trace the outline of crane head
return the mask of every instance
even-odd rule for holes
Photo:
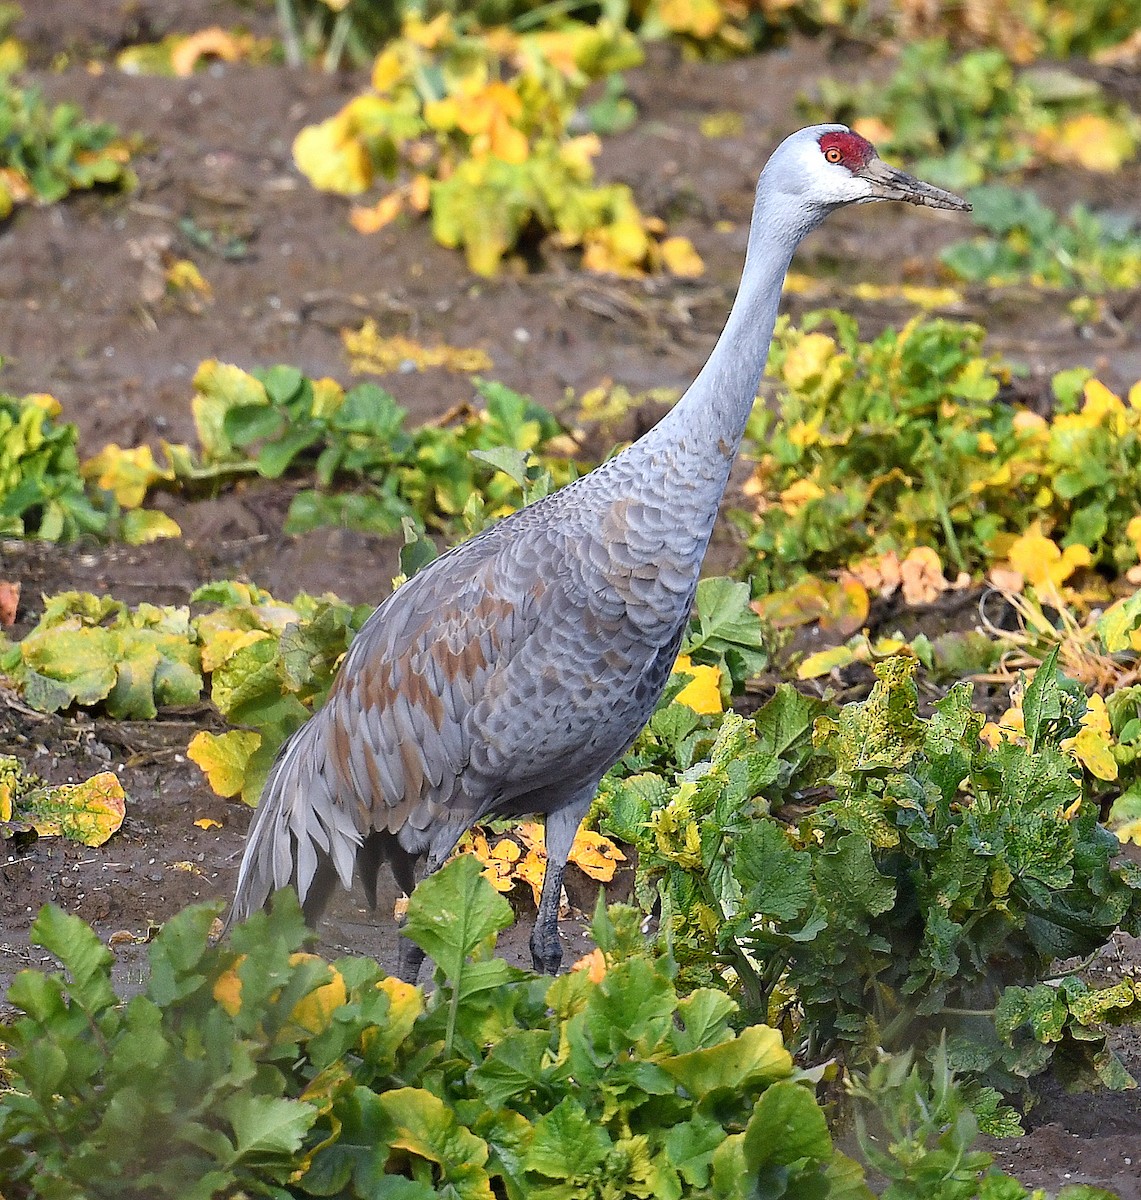
[[[943,209],[970,211],[971,205],[956,195],[920,180],[884,162],[869,141],[843,124],[811,126],[790,135],[774,153],[762,176],[763,186],[779,193],[803,211],[815,213],[813,225],[827,212],[847,204],[894,200]]]
[[[820,127],[815,140],[816,158],[814,174],[818,174],[820,190],[824,193],[836,193],[840,203],[866,203],[884,200],[897,200],[919,205],[968,212],[972,205],[954,194],[924,182],[884,162],[868,140],[844,126]]]

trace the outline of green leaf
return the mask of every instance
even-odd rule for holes
[[[675,1028],[671,1034],[672,1045],[677,1054],[706,1049],[725,1041],[729,1036],[729,1021],[737,1009],[732,1000],[722,991],[712,988],[698,988],[679,1001],[678,1014],[682,1022],[682,1029]]]
[[[803,1085],[786,1080],[774,1083],[761,1097],[745,1131],[744,1146],[745,1160],[754,1172],[770,1165],[791,1166],[804,1163],[826,1163],[832,1154],[832,1144],[824,1115],[811,1091]]]
[[[781,825],[772,820],[760,819],[745,829],[737,842],[733,863],[733,873],[748,893],[746,904],[753,913],[792,921],[811,901],[811,855],[797,850],[792,846]]]
[[[451,1186],[459,1200],[494,1200],[485,1166],[488,1159],[488,1144],[460,1124],[454,1111],[435,1095],[420,1088],[404,1087],[381,1093],[380,1103],[393,1127],[392,1147],[439,1164],[445,1182]]]
[[[660,1066],[698,1101],[716,1089],[752,1089],[761,1084],[787,1078],[792,1072],[792,1060],[778,1031],[767,1026],[746,1027],[739,1036],[712,1046],[661,1060]]]
[[[1056,645],[1041,663],[1025,691],[1023,702],[1024,726],[1031,754],[1036,750],[1042,730],[1046,723],[1060,718],[1062,712],[1061,697],[1058,681],[1057,661],[1059,649]]]
[[[282,1159],[288,1164],[317,1117],[317,1108],[300,1101],[247,1093],[232,1095],[223,1105],[221,1111],[233,1128],[235,1141],[231,1165],[240,1161]]]
[[[554,1108],[534,1123],[534,1134],[531,1145],[524,1159],[524,1166],[528,1172],[554,1179],[571,1181],[589,1176],[602,1164],[613,1144],[604,1127],[589,1118],[580,1103],[571,1096],[567,1096]]]
[[[60,961],[70,976],[70,996],[89,1014],[93,1015],[118,1002],[110,981],[110,970],[115,957],[85,922],[53,905],[43,907],[29,930],[30,941],[46,950]]]
[[[550,1035],[544,1029],[524,1030],[510,1032],[503,1040],[493,1047],[483,1062],[471,1072],[470,1079],[490,1108],[500,1108],[510,1100],[527,1093],[542,1083],[544,1057],[550,1045]]]
[[[818,892],[823,897],[827,897],[830,904],[846,905],[858,912],[865,912],[873,916],[887,912],[894,904],[896,891],[894,882],[880,873],[875,866],[870,847],[866,840],[857,834],[851,832],[837,841],[835,850],[821,854],[815,864],[814,875]]]
[[[725,1132],[721,1124],[707,1116],[698,1113],[688,1121],[673,1125],[665,1136],[665,1148],[670,1162],[686,1182],[693,1187],[701,1189],[708,1187],[712,1171],[713,1154],[725,1140]]]
[[[448,980],[454,983],[460,979],[465,960],[482,944],[513,922],[511,906],[482,876],[480,863],[472,855],[461,855],[422,881],[417,887],[410,901],[403,933],[435,960]]]

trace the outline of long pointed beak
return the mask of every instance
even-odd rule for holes
[[[874,185],[875,193],[872,199],[897,200],[913,204],[957,211],[971,211],[970,203],[954,194],[924,182],[874,157],[858,173]]]

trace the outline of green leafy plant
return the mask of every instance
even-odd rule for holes
[[[383,975],[368,959],[342,959],[333,966],[297,951],[308,935],[294,900],[282,892],[273,909],[234,931],[229,945],[207,945],[213,907],[196,906],[168,923],[150,946],[151,975],[145,992],[122,1006],[110,988],[111,955],[80,920],[46,908],[33,927],[33,939],[61,960],[67,975],[22,971],[8,998],[23,1015],[4,1031],[8,1088],[0,1096],[0,1165],[9,1197],[173,1196],[183,1200],[225,1194],[431,1197],[435,1196],[748,1196],[759,1178],[776,1179],[774,1197],[823,1193],[830,1180],[845,1178],[848,1197],[869,1197],[856,1166],[834,1149],[809,1079],[795,1070],[776,1030],[756,1025],[733,1032],[735,1005],[719,991],[677,997],[668,960],[646,950],[633,910],[598,911],[593,928],[599,947],[589,965],[553,981],[510,968],[489,953],[512,914],[469,857],[451,863],[420,887],[411,902],[406,932],[437,962],[437,984],[429,996]]]
[[[20,398],[0,393],[0,536],[31,537],[64,543],[86,534],[105,537],[117,536],[133,545],[180,532],[177,525],[164,513],[140,508],[146,489],[122,490],[86,480],[77,455],[78,431],[74,423],[57,421],[62,408],[54,398],[43,393]],[[150,451],[125,452],[123,458],[137,464],[140,453],[150,460]]]
[[[85,532],[102,532],[106,527],[106,516],[95,507],[80,476],[77,449],[78,434],[75,425],[55,422],[61,407],[49,396],[20,398],[0,394],[0,534],[7,536],[36,536],[53,541],[74,537]]]
[[[1140,125],[1128,108],[1107,102],[1098,85],[1056,68],[1017,72],[1002,50],[991,47],[953,57],[946,41],[934,39],[904,46],[897,71],[885,84],[868,80],[852,85],[820,79],[816,98],[801,105],[810,119],[852,121],[886,153],[908,159],[920,175],[953,188],[974,186],[990,178],[1052,161],[1102,171],[1116,170],[1136,153]]]
[[[1132,1016],[1134,999],[1046,989],[1067,1007],[1059,1021],[1034,1027],[1007,988],[1035,988],[1057,958],[1090,954],[1117,929],[1141,928],[1141,872],[1127,864],[1111,865],[1118,841],[1098,824],[1075,757],[1060,747],[1080,730],[1085,696],[1056,672],[1056,654],[1041,666],[1023,700],[1025,743],[980,741],[983,717],[971,710],[969,686],[955,685],[927,720],[918,717],[913,658],[876,663],[877,682],[868,700],[830,711],[786,687],[758,712],[755,725],[732,713],[721,718],[711,745],[709,728],[671,728],[660,712],[631,752],[632,758],[605,780],[598,824],[605,833],[634,843],[639,853],[635,895],[645,907],[661,904],[662,934],[674,951],[684,980],[730,987],[751,1012],[798,1027],[812,1054],[842,1043],[854,1062],[877,1047],[931,1046],[946,1030],[952,1065],[1005,1090],[1045,1067],[1051,1058],[1119,1087],[1125,1078],[1105,1047],[1100,1021]],[[790,826],[767,815],[815,795],[817,806]],[[667,764],[659,743],[672,737],[677,759]]]
[[[1141,282],[1141,235],[1128,220],[1102,219],[1080,204],[1065,218],[1060,218],[1031,192],[994,185],[972,190],[973,220],[987,235],[954,244],[941,253],[941,261],[961,279],[993,285],[1024,283],[1039,286],[1082,289],[1087,292],[1134,288]]]
[[[6,217],[17,203],[32,201],[48,204],[61,199],[72,191],[102,185],[133,187],[134,176],[127,166],[130,148],[111,124],[87,122],[78,106],[65,103],[51,108],[36,89],[18,87],[10,77],[0,75],[0,218]]]
[[[461,413],[454,421],[406,429],[406,412],[388,391],[366,382],[346,391],[331,379],[311,380],[292,367],[281,365],[250,373],[208,360],[197,371],[192,405],[199,446],[163,443],[164,464],[158,465],[144,447],[146,461],[139,461],[140,451],[110,446],[84,466],[84,472],[111,488],[124,482],[143,488],[168,487],[195,493],[250,474],[274,480],[289,473],[312,472],[318,486],[298,491],[291,504],[284,528],[293,534],[331,523],[383,534],[400,532],[406,519],[452,532],[507,514],[519,506],[518,484],[506,469],[512,453],[538,454],[534,477],[544,470],[558,486],[574,477],[576,466],[552,445],[564,434],[561,425],[547,410],[496,381],[476,381],[476,388],[486,407]],[[534,499],[539,493],[529,486],[524,496]],[[560,450],[573,445],[564,438]]]
[[[1103,566],[1116,575],[1136,564],[1140,537],[1132,480],[1141,488],[1141,390],[1135,388],[1124,402],[1086,372],[1062,372],[1053,380],[1058,409],[1050,420],[1005,402],[1001,392],[1007,369],[982,353],[983,331],[974,325],[917,319],[870,342],[860,342],[855,321],[839,312],[809,314],[798,329],[779,323],[768,368],[779,384],[775,411],[758,405],[746,432],[746,452],[755,456],[758,468],[744,491],[754,498],[755,512],[735,514],[747,541],[746,569],[759,593],[789,587],[807,573],[821,573],[893,552],[902,559],[917,547],[929,547],[956,571],[973,573],[1015,557],[1029,578],[1050,577],[1059,585],[1080,566]],[[830,322],[835,336],[819,329]]]

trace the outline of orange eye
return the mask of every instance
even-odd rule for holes
[[[838,147],[832,146],[824,151],[824,156],[827,162],[834,164],[839,164],[842,160],[842,152]]]

